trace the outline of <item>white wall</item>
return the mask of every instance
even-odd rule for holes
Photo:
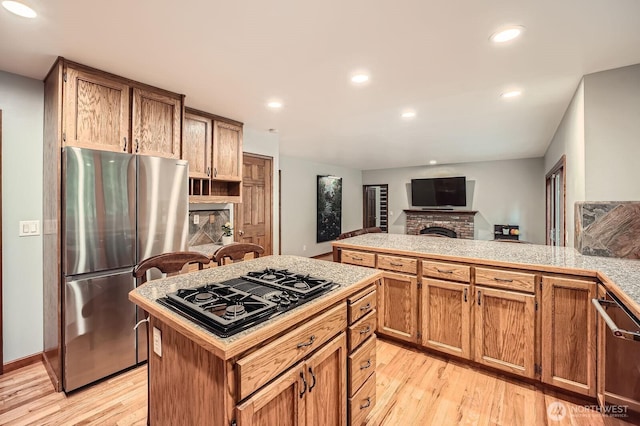
[[[584,77],[584,106],[586,151],[585,155],[586,167],[586,201],[640,201],[640,64],[632,66],[591,74]]]
[[[467,206],[463,209],[479,211],[475,216],[475,239],[493,240],[493,224],[520,225],[521,239],[535,243],[544,244],[544,179],[542,158],[529,159],[467,163],[363,171],[363,184],[388,184],[389,233],[405,233],[406,216],[403,210],[410,208],[410,182],[412,178],[448,177],[453,176],[467,176]]]
[[[544,156],[544,170],[545,176],[564,155],[566,156],[565,176],[566,186],[566,235],[567,246],[574,247],[575,202],[585,200],[586,177],[585,162],[585,115],[584,111],[585,99],[585,85],[583,79],[579,85],[560,123]]]
[[[331,242],[316,243],[317,175],[329,175],[341,177],[343,189],[342,200],[342,232],[362,228],[362,171],[331,165],[318,163],[294,157],[280,156],[280,166],[282,173],[282,253],[309,257],[331,252]]]
[[[18,237],[19,220],[42,220],[42,187],[43,103],[44,89],[43,82],[0,71],[0,107],[2,114],[2,206],[3,322],[4,363],[42,351],[43,337],[42,236]]]

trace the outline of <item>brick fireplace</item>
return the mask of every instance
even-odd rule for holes
[[[466,239],[474,239],[474,217],[477,211],[457,210],[404,210],[406,217],[406,234],[413,235],[419,235],[424,228],[437,227],[448,229],[456,233],[457,238]]]

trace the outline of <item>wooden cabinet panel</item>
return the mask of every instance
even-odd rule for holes
[[[411,342],[416,342],[417,314],[417,308],[418,304],[417,295],[417,278],[413,276],[389,272],[385,272],[384,276],[380,283],[377,293],[378,301],[378,333],[387,335]]]
[[[242,127],[216,120],[215,119],[214,124],[213,144],[214,148],[213,155],[213,179],[221,180],[238,181],[242,180],[241,172],[242,156]]]
[[[305,426],[305,407],[306,399],[300,397],[303,388],[302,371],[298,368],[293,368],[274,382],[257,393],[245,402],[236,408],[236,415],[238,426],[266,425]]]
[[[360,388],[375,370],[376,366],[376,338],[374,335],[372,338],[351,354],[348,358],[349,378],[350,376],[349,387],[349,396],[353,396]]]
[[[349,300],[348,309],[348,313],[349,323],[352,324],[371,312],[376,309],[377,301],[376,292],[372,290],[356,300]]]
[[[189,177],[198,178],[210,178],[212,170],[212,120],[208,118],[191,113],[185,113],[183,126],[182,153],[182,159],[189,161]]]
[[[476,284],[483,285],[510,290],[522,291],[534,293],[535,288],[535,274],[487,268],[482,268],[476,267],[475,270]]]
[[[375,267],[375,254],[357,251],[349,250],[342,250],[341,255],[341,262],[343,263],[352,264],[360,266],[371,267]]]
[[[530,378],[534,378],[535,328],[535,296],[502,290],[483,288],[476,288],[474,315],[475,326],[474,347],[474,360],[480,363]]]
[[[182,103],[180,99],[138,88],[133,88],[132,126],[133,146],[133,153],[172,158],[180,158],[181,119]]]
[[[466,265],[459,265],[450,263],[430,261],[422,261],[422,275],[428,277],[457,281],[468,283],[470,282],[470,267]]]
[[[306,425],[331,426],[346,426],[346,335],[342,333],[309,358],[306,362],[304,367],[306,376],[307,387],[306,400]],[[272,424],[281,424],[277,422]]]
[[[591,301],[596,296],[596,284],[593,282],[553,277],[543,277],[542,290],[542,381],[565,389],[595,397],[596,362],[596,332],[595,313]]]
[[[417,274],[417,260],[412,258],[395,256],[384,255],[378,254],[378,260],[377,267],[380,269],[384,269],[392,271],[413,274]]]
[[[422,345],[464,358],[470,359],[470,315],[473,298],[468,284],[462,284],[432,279],[424,279],[422,294]]]
[[[239,397],[243,399],[296,362],[300,360],[341,331],[347,327],[347,319],[346,308],[344,304],[340,305],[316,317],[312,320],[275,340],[269,344],[239,360],[236,364],[239,376],[238,385]]]
[[[375,405],[376,403],[376,374],[374,372],[356,394],[348,400],[349,408],[349,415],[350,425],[355,426],[359,426],[364,424],[367,417]]]
[[[349,350],[353,350],[372,335],[374,334],[377,322],[377,311],[373,310],[355,323],[349,326],[348,333],[348,344]]]
[[[129,135],[130,99],[130,87],[125,83],[99,74],[80,70],[70,67],[65,67],[66,81],[64,85],[63,128],[63,145],[101,150],[126,152],[131,151],[128,142]]]

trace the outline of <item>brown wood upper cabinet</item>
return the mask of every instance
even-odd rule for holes
[[[212,120],[205,116],[187,111],[185,114],[184,121],[182,152],[182,158],[189,162],[189,176],[195,178],[211,178],[212,170]]]
[[[62,145],[67,146],[150,155],[172,158],[180,158],[181,123],[183,96],[151,87],[120,77],[61,59],[64,65],[61,104],[61,117],[63,124]],[[56,78],[52,73],[48,78]]]
[[[217,120],[215,120],[213,126],[214,133],[213,136],[213,170],[212,179],[216,180],[235,181],[242,181],[242,176],[241,172],[242,168],[242,127],[237,125],[232,124]]]
[[[596,326],[595,311],[590,300],[596,297],[596,282],[582,280],[554,277],[542,277],[542,381],[575,392],[591,396],[596,396]]]

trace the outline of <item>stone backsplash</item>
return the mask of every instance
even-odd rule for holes
[[[640,259],[640,202],[634,201],[632,202],[577,202],[575,208],[575,247],[581,254],[598,256],[633,259]]]
[[[225,209],[221,210],[189,211],[189,224],[188,247],[192,247],[209,244],[220,244],[222,233],[222,225],[230,221],[230,209]]]

